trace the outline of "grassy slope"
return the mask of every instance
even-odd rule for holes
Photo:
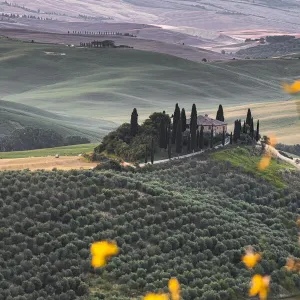
[[[86,137],[93,141],[97,141],[110,130],[115,127],[115,124],[102,121],[93,121],[93,120],[76,117],[72,118],[48,112],[31,106],[0,100],[0,118],[1,122],[0,131],[0,136],[10,134],[13,130],[25,127],[31,127],[49,129],[55,130],[63,136],[78,135]]]
[[[229,161],[232,165],[236,167],[241,167],[245,171],[255,175],[257,177],[261,177],[271,182],[280,188],[285,187],[286,183],[282,179],[279,171],[287,169],[291,170],[296,168],[287,163],[273,159],[272,159],[269,167],[262,171],[259,171],[257,167],[261,157],[257,156],[251,155],[251,149],[247,147],[239,147],[237,148],[232,148],[224,150],[219,151],[211,154],[212,158],[219,161]]]
[[[52,156],[58,153],[61,156],[76,156],[82,153],[88,153],[93,152],[93,149],[99,144],[97,143],[93,144],[93,143],[89,144],[85,144],[68,146],[61,147],[49,148],[34,150],[24,151],[4,152],[0,152],[0,159],[20,158],[35,157],[41,157]]]

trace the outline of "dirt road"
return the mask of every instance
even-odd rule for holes
[[[29,169],[33,171],[39,169],[51,170],[55,168],[62,170],[81,169],[89,169],[95,167],[98,163],[92,163],[85,161],[82,157],[74,156],[65,156],[58,158],[51,156],[48,157],[35,157],[27,158],[5,159],[0,159],[0,170],[18,170]]]

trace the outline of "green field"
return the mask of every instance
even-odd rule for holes
[[[294,167],[287,163],[273,159],[272,159],[269,167],[262,171],[259,171],[257,167],[261,157],[251,154],[251,147],[239,147],[234,149],[232,148],[227,149],[216,152],[211,155],[213,159],[215,159],[218,161],[226,161],[230,162],[233,166],[237,167],[241,167],[245,172],[249,172],[257,177],[261,177],[271,182],[277,187],[281,188],[286,186],[286,182],[283,181],[280,172],[287,169],[290,170],[295,169]]]
[[[189,112],[193,102],[197,104],[198,113],[210,112],[213,117],[220,102],[224,105],[225,117],[228,109],[228,121],[232,124],[234,118],[244,118],[245,112],[237,108],[235,113],[232,109],[239,105],[245,105],[245,111],[248,105],[260,106],[253,118],[264,118],[261,129],[266,133],[274,132],[283,143],[293,144],[298,139],[297,122],[299,118],[294,104],[283,112],[279,101],[290,98],[282,92],[280,86],[282,81],[291,81],[298,77],[300,62],[295,60],[253,60],[207,63],[197,63],[167,55],[130,49],[95,49],[73,48],[62,45],[28,43],[0,38],[0,68],[5,71],[0,73],[0,99],[7,100],[0,103],[0,116],[3,123],[0,134],[6,134],[14,129],[26,126],[51,128],[65,135],[79,135],[87,137],[93,142],[99,141],[101,137],[118,124],[129,121],[132,108],[137,107],[140,122],[154,111],[165,111],[172,114],[176,101]],[[264,104],[272,101],[279,104],[272,110],[272,118]],[[51,55],[55,53],[65,55]]]
[[[198,110],[216,109],[219,102],[228,107],[242,104],[281,100],[287,97],[281,92],[280,85],[282,80],[290,80],[296,78],[299,74],[300,62],[284,60],[252,60],[215,63],[197,63],[167,55],[130,49],[94,49],[72,48],[61,45],[37,44],[26,43],[2,39],[0,46],[0,68],[5,71],[0,73],[0,97],[6,100],[22,103],[55,112],[62,112],[70,116],[108,120],[120,123],[128,120],[133,107],[137,107],[141,118],[145,117],[155,110],[172,111],[177,101],[189,111],[193,101],[197,104]],[[45,52],[62,53],[66,55],[50,55]]]
[[[61,156],[76,156],[82,153],[88,153],[93,152],[94,148],[98,145],[97,143],[93,144],[92,143],[90,144],[75,145],[69,146],[59,147],[53,148],[49,148],[34,150],[26,151],[4,152],[0,152],[0,159],[24,158],[33,157],[40,157],[53,156],[57,154]]]

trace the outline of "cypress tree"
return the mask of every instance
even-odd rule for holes
[[[132,136],[135,136],[137,134],[138,130],[138,114],[136,108],[134,108],[132,113],[131,116],[131,132]]]
[[[187,145],[187,153],[189,153],[191,148],[191,141],[190,134],[188,134]]]
[[[253,140],[254,137],[254,123],[253,118],[251,118],[250,131],[250,135]]]
[[[179,154],[182,152],[182,125],[181,120],[180,118],[178,124],[177,122],[176,138],[176,153]]]
[[[231,131],[230,138],[230,143],[232,146],[233,142],[233,135]]]
[[[223,128],[222,142],[223,147],[225,144],[225,128]]]
[[[256,140],[258,143],[259,139],[259,119],[257,122],[256,136]]]
[[[145,149],[145,165],[148,161],[148,148],[146,144]]]
[[[152,137],[151,146],[151,164],[155,163],[154,162],[154,140]]]
[[[238,138],[239,140],[240,134],[240,125],[239,120],[236,120],[235,123],[234,128],[233,141],[236,142],[237,142]]]
[[[160,121],[159,134],[159,146],[161,149],[165,148],[166,142],[166,132],[165,119],[163,118],[162,117]]]
[[[220,104],[217,112],[216,119],[217,120],[224,122],[224,114],[222,105]]]
[[[178,123],[180,120],[180,109],[178,105],[178,103],[176,103],[175,110],[173,116],[173,120],[172,137],[172,144],[175,144],[176,138],[176,134]]]
[[[201,126],[199,137],[199,147],[201,151],[204,147],[204,128],[205,127]]]
[[[186,122],[186,115],[184,107],[183,109],[182,107],[181,114],[182,130],[182,132],[185,132],[187,127]]]
[[[243,133],[246,134],[247,132],[246,126],[246,122],[244,120],[243,127]]]
[[[210,148],[213,148],[213,126],[211,130],[210,141]]]
[[[196,140],[197,122],[197,113],[196,106],[197,105],[193,104],[191,114],[190,128],[191,138],[191,150],[194,152],[196,149]]]
[[[170,130],[170,126],[169,124],[168,131],[168,158],[171,159],[172,152],[171,154],[172,151],[171,150],[172,145],[171,147],[171,135]]]
[[[170,135],[170,125],[168,124],[166,124],[165,129],[165,142],[164,149],[167,149]]]
[[[251,120],[252,116],[250,108],[249,108],[247,113],[246,124],[250,126],[251,126]]]
[[[200,145],[200,137],[199,130],[197,130],[196,143],[196,148],[199,149]]]

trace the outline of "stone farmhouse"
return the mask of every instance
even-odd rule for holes
[[[197,118],[197,130],[200,131],[202,125],[204,128],[204,133],[210,133],[212,128],[213,130],[214,135],[222,134],[223,132],[223,128],[225,131],[225,135],[227,132],[227,125],[229,125],[225,122],[224,122],[210,118],[206,113],[204,116],[200,115]],[[187,128],[189,131],[190,124],[190,120],[191,119],[187,118]]]

